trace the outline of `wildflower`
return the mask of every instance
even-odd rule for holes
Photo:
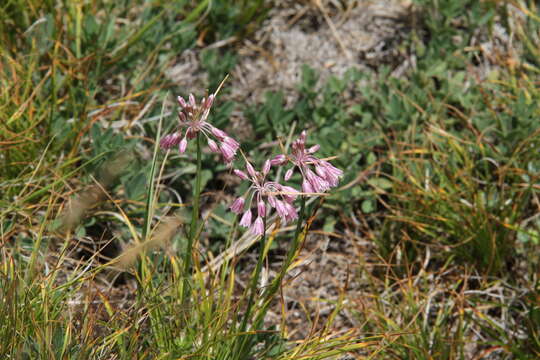
[[[341,170],[331,165],[328,161],[319,159],[312,155],[321,147],[318,144],[306,149],[305,145],[306,137],[306,131],[303,131],[298,139],[293,142],[291,146],[291,153],[287,158],[295,165],[285,173],[284,179],[288,181],[293,174],[295,168],[298,168],[301,173],[303,179],[302,184],[302,190],[307,193],[320,192],[324,192],[328,190],[332,187],[336,187],[339,182],[339,178],[343,173]],[[278,155],[272,160],[277,164],[284,164],[282,155]]]
[[[230,208],[233,213],[239,214],[241,213],[244,207],[244,200],[242,197],[238,197],[233,203]]]
[[[243,211],[245,203],[248,203],[247,210],[244,212],[239,224],[244,227],[249,227],[251,232],[255,235],[262,235],[264,232],[264,223],[263,219],[267,214],[267,207],[275,208],[278,214],[282,219],[284,223],[291,221],[299,217],[293,203],[298,194],[297,190],[291,187],[282,185],[276,182],[265,180],[270,170],[272,164],[271,160],[266,160],[263,167],[262,171],[256,171],[250,163],[246,161],[246,167],[247,173],[237,169],[233,171],[237,176],[252,183],[245,196],[236,199],[230,207],[234,213],[239,214]],[[252,223],[252,217],[251,204],[255,202],[257,217]]]
[[[180,152],[184,153],[187,147],[188,140],[195,138],[200,131],[206,137],[209,149],[213,152],[221,154],[226,163],[230,163],[234,158],[239,147],[239,143],[223,131],[215,127],[206,121],[215,98],[214,94],[202,99],[199,105],[197,105],[193,94],[189,94],[188,102],[180,96],[176,97],[181,108],[179,115],[179,125],[176,131],[163,137],[160,142],[160,146],[165,149],[169,149],[177,145]],[[182,138],[182,130],[186,130]]]

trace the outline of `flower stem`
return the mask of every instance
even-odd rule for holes
[[[248,290],[250,293],[247,306],[246,311],[244,315],[240,329],[240,333],[246,331],[248,319],[249,319],[257,291],[257,287],[264,259],[264,255],[266,244],[266,217],[267,216],[263,217],[264,228],[262,236],[259,242],[259,255],[255,270],[250,280],[251,280]],[[249,343],[247,335],[240,337],[240,348],[238,353],[242,353],[248,344]]]
[[[196,179],[193,191],[192,210],[192,216],[187,246],[184,258],[184,280],[185,278],[183,294],[184,294],[184,300],[188,294],[189,280],[188,274],[191,268],[192,252],[193,244],[197,235],[199,215],[201,185],[201,162],[202,160],[200,134],[198,133],[196,138],[197,156]]]
[[[254,322],[253,330],[258,330],[271,303],[274,296],[279,289],[282,281],[287,272],[287,270],[293,261],[303,239],[302,232],[305,215],[305,210],[306,196],[301,196],[301,205],[293,242],[289,249],[285,260],[278,275],[267,288],[262,297],[264,302]],[[305,229],[304,236],[307,231],[307,229]]]

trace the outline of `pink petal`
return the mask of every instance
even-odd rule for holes
[[[329,184],[321,177],[317,175],[311,170],[308,169],[306,173],[306,177],[312,186],[316,191],[317,192],[323,192],[329,189]]]
[[[218,139],[222,140],[227,137],[227,134],[221,130],[217,128],[212,126],[211,129],[212,134],[218,138]]]
[[[294,200],[298,195],[298,191],[295,189],[291,187],[287,186],[282,186],[282,187],[281,191],[285,194],[282,194],[283,198],[288,202],[293,202]]]
[[[239,224],[244,227],[248,227],[252,224],[251,223],[252,214],[250,209],[248,209],[243,215],[241,219]]]
[[[212,93],[208,98],[204,104],[204,107],[209,110],[212,105],[214,101],[215,97],[214,93],[213,95]]]
[[[293,169],[295,168],[290,168],[292,169],[287,170],[287,172],[286,172],[284,177],[285,181],[287,181],[291,178],[293,174]]]
[[[236,199],[230,207],[230,208],[233,213],[240,214],[242,211],[244,207],[244,199],[241,197],[240,197]]]
[[[208,139],[208,145],[211,151],[215,153],[219,152],[219,148],[215,141],[211,140],[213,139]]]
[[[179,144],[179,151],[180,153],[184,153],[186,151],[187,145],[187,139],[184,137]]]
[[[305,178],[302,184],[302,191],[305,193],[313,193],[315,192],[310,182],[306,179]]]
[[[287,210],[285,206],[284,207],[284,202],[280,201],[281,200],[276,200],[275,203],[275,208],[278,213],[278,215],[284,219],[286,219],[285,218],[287,214]]]
[[[328,177],[327,176],[327,172],[326,168],[319,163],[315,166],[315,170],[318,175],[324,178]]]
[[[164,149],[169,149],[173,146],[174,146],[178,144],[177,140],[179,137],[180,136],[176,133],[172,133],[174,134],[170,134],[163,137],[160,142],[160,147]]]
[[[247,173],[246,175],[243,171],[236,169],[235,170],[234,168],[233,173],[239,177],[244,180],[247,180],[248,178]]]
[[[343,171],[333,166],[333,165],[326,161],[321,161],[322,166],[326,169],[327,172],[331,173],[335,176],[339,176],[343,175]]]
[[[257,205],[258,215],[259,217],[263,217],[266,216],[266,205],[262,200],[260,201],[259,201]]]
[[[183,112],[179,112],[179,118],[180,122],[184,123],[187,122],[187,118],[185,113]]]
[[[285,155],[281,154],[276,156],[270,161],[272,163],[270,164],[274,166],[278,165],[282,165],[286,163],[287,161],[287,159]]]
[[[291,221],[298,218],[298,215],[296,210],[295,207],[288,203],[284,203],[287,213],[286,215],[286,219],[287,221]]]
[[[239,143],[237,141],[230,137],[226,136],[225,138],[224,136],[223,142],[227,144],[236,151],[236,150],[239,146]]]
[[[235,153],[235,152],[228,144],[224,143],[222,143],[220,149],[220,151],[222,155],[226,162],[230,162],[234,159]]]
[[[263,166],[263,170],[262,171],[264,176],[266,176],[270,170],[271,166],[270,160],[266,160]]]
[[[252,234],[257,235],[262,235],[264,232],[264,225],[263,221],[261,217],[257,217],[250,230]]]
[[[304,144],[307,136],[306,130],[303,130],[298,140],[303,144]]]
[[[180,106],[183,108],[187,107],[187,104],[183,97],[179,96],[177,96],[177,100]]]
[[[256,172],[252,165],[248,162],[246,160],[246,168],[248,172],[248,174],[252,177],[256,177]]]

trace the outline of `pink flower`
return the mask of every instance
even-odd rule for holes
[[[160,146],[164,149],[169,149],[177,145],[181,153],[185,152],[188,140],[195,138],[197,133],[201,132],[206,137],[209,147],[212,152],[221,154],[226,163],[230,163],[234,158],[239,147],[239,143],[230,137],[223,131],[215,127],[206,121],[215,98],[215,94],[211,94],[207,99],[203,98],[198,106],[192,93],[187,101],[180,96],[176,97],[181,108],[179,115],[179,124],[176,131],[163,137],[160,142]],[[182,138],[182,129],[185,129],[185,133]]]
[[[264,232],[264,224],[262,218],[259,216],[258,216],[252,226],[250,230],[254,235],[262,235]]]
[[[257,204],[258,215],[259,217],[263,217],[266,216],[266,203],[265,205],[264,201],[260,200]]]
[[[250,209],[248,209],[243,215],[240,222],[240,225],[244,227],[248,227],[251,226],[251,222],[252,214]]]
[[[287,158],[285,155],[281,154],[276,156],[270,160],[272,166],[273,165],[283,165],[287,162]]]
[[[230,207],[231,211],[238,213],[242,211],[244,206],[244,198],[248,204],[247,209],[241,218],[240,225],[244,227],[249,227],[251,232],[255,235],[262,235],[264,232],[264,224],[262,219],[267,215],[267,205],[275,209],[284,223],[291,221],[299,217],[293,203],[299,193],[296,189],[288,186],[284,186],[276,182],[270,181],[266,181],[266,177],[269,173],[272,161],[266,159],[262,171],[256,171],[250,163],[246,161],[246,173],[236,168],[233,172],[242,179],[252,182],[245,196],[245,197],[237,199]],[[253,223],[251,223],[252,216],[251,205],[254,202],[257,209],[257,217]],[[242,199],[242,207],[240,207],[239,199]]]
[[[240,197],[236,199],[230,207],[231,211],[237,214],[240,214],[242,211],[244,207],[244,199],[241,197]]]
[[[298,168],[303,178],[302,187],[304,193],[324,192],[338,185],[339,179],[344,173],[339,169],[330,164],[328,161],[319,159],[312,155],[314,153],[319,150],[320,146],[316,145],[306,149],[305,145],[306,139],[306,131],[303,131],[298,139],[293,142],[291,146],[291,153],[287,158],[295,165],[285,173],[285,180],[289,180],[291,177],[295,168]],[[274,159],[278,159],[279,154]],[[279,161],[275,160],[276,164]]]

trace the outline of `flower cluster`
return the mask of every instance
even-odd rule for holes
[[[200,131],[206,137],[209,147],[212,152],[221,154],[226,163],[230,163],[234,158],[239,147],[239,143],[228,135],[223,131],[215,127],[206,121],[215,98],[214,94],[202,99],[199,105],[197,105],[193,94],[189,94],[188,102],[180,96],[176,97],[181,108],[179,115],[179,125],[176,131],[163,137],[160,142],[160,146],[166,150],[178,145],[180,153],[184,153],[187,147],[188,140],[195,138]],[[186,130],[182,137],[182,129]]]
[[[316,195],[337,186],[343,172],[325,160],[317,158],[313,155],[319,148],[319,144],[306,149],[306,134],[304,130],[298,139],[291,144],[291,154],[280,154],[271,159],[265,161],[261,171],[256,171],[250,162],[246,160],[246,172],[234,168],[234,173],[243,180],[249,181],[251,184],[244,196],[237,198],[230,207],[231,211],[239,215],[242,214],[240,225],[249,228],[254,235],[262,235],[265,230],[265,221],[268,208],[274,208],[285,224],[298,218],[298,214],[293,202],[300,195]],[[199,132],[205,136],[209,147],[212,152],[221,154],[226,163],[230,163],[234,160],[239,146],[238,142],[206,121],[215,98],[215,93],[201,100],[198,106],[192,93],[187,100],[179,96],[178,101],[181,108],[179,115],[179,124],[176,131],[163,137],[159,143],[162,148],[167,149],[178,146],[180,152],[184,153],[186,149],[188,140],[195,138]],[[302,193],[292,187],[283,185],[275,181],[266,180],[272,166],[283,166],[290,162],[293,166],[285,172],[284,180],[288,182],[297,167],[302,177]],[[255,221],[253,218],[252,207],[256,208]]]
[[[299,217],[293,203],[299,192],[291,187],[282,185],[277,182],[265,180],[271,168],[271,161],[266,159],[262,171],[256,171],[252,165],[246,161],[246,166],[247,174],[241,170],[235,169],[234,173],[242,179],[252,183],[244,197],[237,198],[230,207],[231,211],[237,214],[244,212],[239,225],[246,227],[250,227],[251,232],[256,235],[261,235],[264,231],[264,225],[263,218],[265,218],[267,210],[267,203],[271,208],[275,208],[278,214],[282,219],[284,223],[291,221]],[[256,219],[252,223],[252,215],[251,206],[254,201],[256,203],[257,213]],[[247,210],[244,209],[247,202]]]
[[[284,164],[289,160],[294,166],[287,171],[284,177],[286,181],[290,179],[293,174],[295,168],[298,168],[302,176],[302,190],[306,193],[322,193],[338,185],[340,176],[342,176],[343,172],[329,163],[328,161],[319,159],[313,155],[321,146],[315,145],[307,149],[305,145],[306,139],[306,131],[303,131],[298,139],[293,142],[291,146],[291,154],[287,156],[283,155],[276,156],[272,161],[276,164]],[[313,167],[315,171],[310,168]]]
[[[342,172],[327,161],[319,159],[312,155],[319,149],[318,144],[306,150],[305,146],[306,132],[304,131],[292,145],[291,155],[280,154],[270,160],[266,160],[261,172],[255,171],[252,165],[246,161],[247,174],[235,168],[234,173],[242,179],[250,181],[251,185],[247,192],[246,196],[237,198],[230,207],[231,211],[237,214],[244,212],[240,222],[240,226],[249,227],[252,234],[261,235],[264,231],[263,218],[265,217],[267,205],[264,200],[267,200],[268,205],[276,210],[284,224],[299,217],[293,202],[301,193],[292,187],[283,185],[274,181],[265,181],[266,177],[270,170],[271,166],[280,166],[291,162],[294,166],[285,173],[285,181],[289,180],[295,168],[299,168],[303,178],[302,189],[304,195],[309,195],[326,191],[332,187],[337,186]],[[256,203],[258,217],[252,223],[252,213],[251,208],[254,201]],[[247,210],[243,211],[247,202]],[[314,167],[314,171],[309,167]]]

